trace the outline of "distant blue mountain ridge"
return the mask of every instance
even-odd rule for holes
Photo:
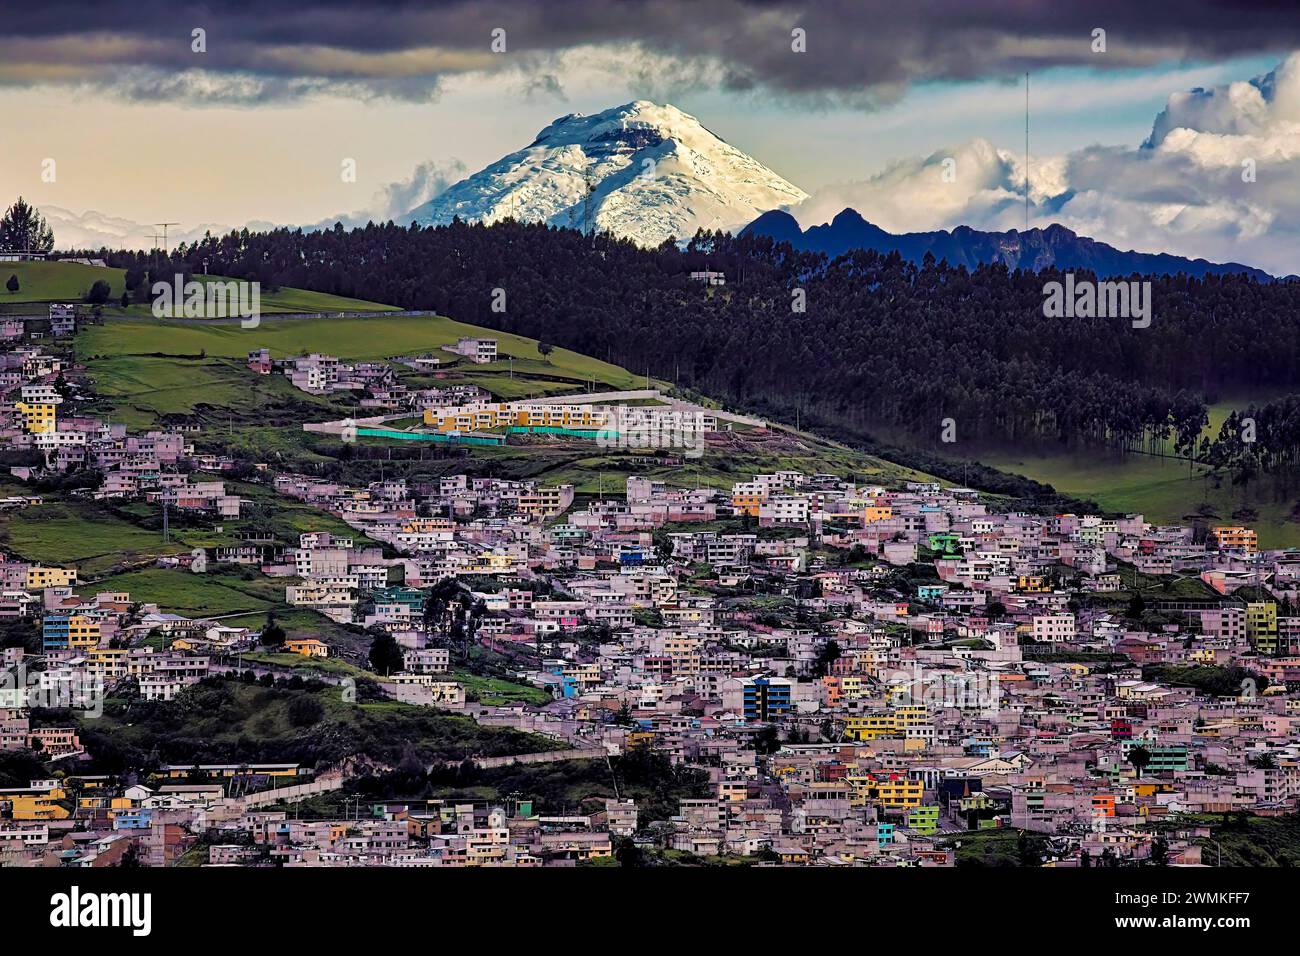
[[[779,209],[764,213],[743,229],[741,236],[767,236],[778,242],[788,242],[797,250],[824,253],[833,258],[851,250],[897,251],[904,259],[920,264],[927,253],[954,266],[959,264],[971,269],[985,263],[1003,263],[1010,267],[1039,271],[1053,267],[1059,270],[1088,270],[1103,278],[1139,274],[1185,274],[1195,277],[1244,273],[1261,281],[1273,281],[1274,277],[1263,270],[1235,262],[1217,263],[1173,255],[1122,251],[1103,242],[1082,236],[1059,224],[1024,231],[988,232],[961,225],[951,230],[892,234],[867,221],[853,209],[844,209],[829,223],[802,229],[793,216]]]

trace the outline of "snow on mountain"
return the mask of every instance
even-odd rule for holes
[[[650,246],[669,238],[690,238],[698,228],[737,230],[763,212],[803,201],[808,195],[739,149],[730,146],[690,116],[672,106],[638,101],[588,116],[570,113],[541,130],[533,143],[461,181],[411,212],[408,220],[427,225],[447,224],[455,217],[488,223],[508,217],[585,230],[593,227]]]

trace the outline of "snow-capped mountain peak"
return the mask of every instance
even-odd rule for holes
[[[410,214],[411,222],[437,225],[456,218],[489,223],[510,216],[526,221],[544,221],[553,225],[610,232],[645,245],[657,245],[669,237],[688,238],[699,228],[737,230],[763,212],[792,205],[808,195],[745,153],[726,143],[694,118],[671,105],[640,100],[589,116],[569,113],[542,129],[531,144],[457,183]]]

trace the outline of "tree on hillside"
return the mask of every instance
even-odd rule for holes
[[[1128,755],[1128,760],[1136,769],[1138,778],[1140,779],[1145,768],[1151,761],[1151,752],[1141,745],[1138,745],[1131,748]]]
[[[296,727],[307,727],[319,722],[324,716],[324,707],[317,698],[308,694],[302,694],[294,698],[289,704],[287,710],[287,715],[291,724]]]
[[[541,341],[537,342],[537,350],[544,359],[554,352],[554,346],[548,343]]]
[[[1135,620],[1140,620],[1145,612],[1146,608],[1145,602],[1140,593],[1134,593],[1127,606],[1125,615],[1128,619]]]
[[[615,852],[615,860],[622,867],[642,867],[646,865],[644,853],[631,837],[622,837],[618,840]]]
[[[119,860],[117,866],[120,868],[135,869],[144,867],[144,863],[142,862],[143,856],[140,845],[137,841],[132,840],[126,848]]]
[[[1167,867],[1169,864],[1169,847],[1168,840],[1163,836],[1158,836],[1153,839],[1150,856],[1150,864],[1159,867]]]
[[[423,624],[426,631],[435,632],[440,636],[445,636],[452,617],[451,611],[452,603],[461,590],[460,585],[455,578],[443,578],[432,587],[423,607]]]
[[[7,290],[11,293],[19,292],[20,284],[16,274],[12,274],[7,281],[6,286]]]
[[[1042,838],[1036,837],[1030,837],[1022,830],[1017,839],[1016,851],[1018,866],[1033,867],[1041,866],[1043,861],[1042,852]]]
[[[841,649],[837,641],[829,640],[818,649],[812,671],[814,677],[824,677],[841,655]]]
[[[54,239],[52,231],[37,210],[19,197],[0,219],[0,252],[48,252],[53,249]]]
[[[92,304],[101,305],[107,302],[111,295],[111,286],[105,280],[99,279],[94,282],[85,297],[85,301]]]
[[[267,622],[261,632],[260,639],[260,643],[265,646],[272,647],[280,647],[285,643],[286,637],[286,632],[277,624],[272,616],[268,615]]]
[[[403,670],[404,664],[404,656],[402,650],[391,633],[383,632],[377,634],[372,644],[369,654],[369,661],[373,670],[382,675],[386,675]]]

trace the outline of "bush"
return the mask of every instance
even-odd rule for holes
[[[91,304],[103,304],[107,303],[111,295],[111,288],[108,282],[101,279],[94,282],[86,296],[85,301]]]
[[[315,697],[303,694],[295,697],[288,706],[287,711],[290,723],[296,727],[302,727],[314,725],[324,717],[324,707]]]

